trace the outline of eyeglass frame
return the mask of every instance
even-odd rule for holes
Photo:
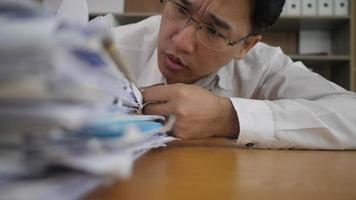
[[[211,26],[204,23],[202,23],[195,19],[192,14],[191,14],[180,4],[172,0],[160,0],[161,5],[163,6],[166,1],[168,1],[174,4],[181,9],[187,17],[187,21],[186,24],[189,25],[191,21],[195,22],[198,26],[198,30],[199,32],[202,28],[202,25],[207,27],[211,29],[216,31],[215,35],[216,34],[217,34],[221,37],[227,41],[227,47],[231,46],[232,47],[236,45],[250,37],[256,34],[250,33],[238,40],[234,41],[228,36],[226,34],[222,33],[216,29],[217,28]],[[163,9],[162,7],[161,14]]]

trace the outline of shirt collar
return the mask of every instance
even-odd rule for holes
[[[232,78],[234,70],[234,66],[235,60],[233,60],[221,68],[216,72],[206,76],[202,78],[193,84],[203,88],[211,90],[217,86],[224,90],[232,91],[233,89],[233,83]]]
[[[138,79],[139,88],[140,87],[146,87],[161,83],[165,84],[167,82],[166,81],[159,69],[158,64],[158,56],[157,49],[155,49],[155,50],[147,64],[147,65],[143,70],[141,74]]]
[[[218,78],[216,73],[215,73],[208,75],[200,79],[194,83],[194,85],[210,90],[212,90],[216,85],[216,81],[217,83]]]
[[[234,87],[233,76],[234,75],[235,59],[234,59],[220,69],[217,73],[218,81],[218,86],[222,89],[226,90],[233,91]]]

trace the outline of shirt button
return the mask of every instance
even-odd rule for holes
[[[252,147],[256,144],[252,143],[248,143],[247,142],[246,147]]]

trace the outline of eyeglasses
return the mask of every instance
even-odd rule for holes
[[[182,5],[172,0],[160,0],[162,7],[161,11],[163,19],[165,19],[169,22],[173,24],[177,27],[181,29],[190,24],[194,21],[198,26],[197,37],[200,43],[209,48],[216,51],[223,51],[228,49],[228,47],[234,46],[245,40],[253,34],[249,34],[236,41],[234,41],[224,33],[219,32],[216,28],[200,22],[193,18],[193,17],[186,8]]]

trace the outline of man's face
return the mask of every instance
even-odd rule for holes
[[[240,43],[232,47],[227,47],[222,51],[217,51],[208,47],[200,42],[197,36],[198,27],[194,22],[179,29],[172,21],[166,20],[163,14],[158,41],[158,63],[160,71],[165,77],[169,84],[176,83],[184,83],[188,84],[193,83],[201,78],[214,72],[229,62],[234,58],[242,58],[249,49],[252,48],[256,41],[249,41]],[[218,31],[223,33],[234,41],[236,41],[249,34],[251,29],[251,15],[253,4],[251,0],[174,0],[188,9],[193,18],[200,22],[216,28]]]

